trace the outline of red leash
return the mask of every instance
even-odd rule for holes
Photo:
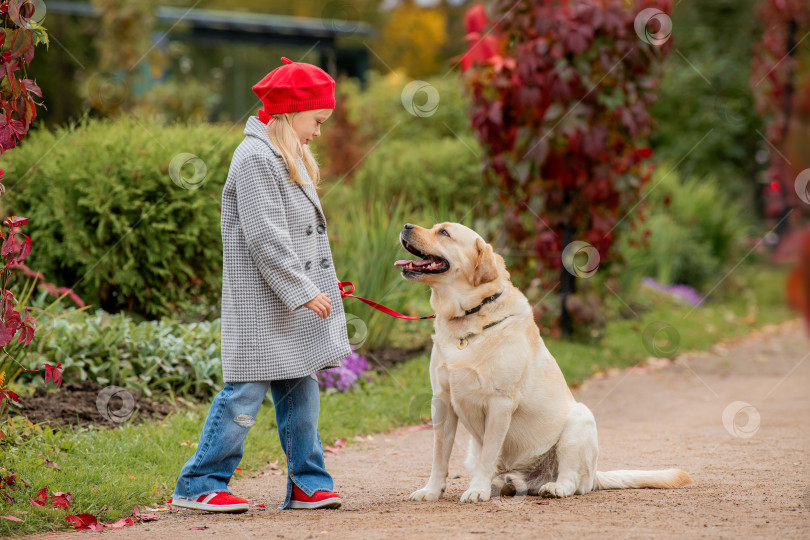
[[[355,289],[353,283],[349,281],[339,282],[339,287],[341,298],[350,297],[356,298],[381,311],[385,313],[399,318],[413,320],[426,319],[435,318],[435,314],[430,316],[416,317],[404,315],[390,309],[383,305],[361,297],[351,294]],[[350,287],[349,291],[344,291],[344,287]]]

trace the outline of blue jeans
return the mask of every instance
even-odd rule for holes
[[[294,483],[310,497],[315,491],[333,491],[332,476],[326,471],[321,441],[318,429],[319,393],[317,381],[311,376],[295,379],[252,382],[230,382],[215,396],[206,419],[195,454],[182,466],[173,496],[194,499],[202,495],[223,491],[229,493],[228,484],[243,455],[244,440],[266,395],[269,385],[274,403],[279,438],[287,459],[288,472],[286,497],[281,509],[289,508]]]

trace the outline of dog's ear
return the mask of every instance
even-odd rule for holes
[[[498,270],[495,255],[490,245],[479,238],[476,238],[475,245],[477,253],[476,258],[476,262],[473,274],[473,286],[477,286],[481,284],[495,280],[498,276]]]

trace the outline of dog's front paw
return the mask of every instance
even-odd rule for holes
[[[410,500],[415,501],[429,501],[438,500],[441,496],[444,490],[442,489],[436,489],[429,486],[425,487],[414,492],[410,495]]]
[[[491,496],[491,489],[475,489],[471,487],[463,493],[460,499],[461,502],[469,503],[484,502],[489,501]]]
[[[549,482],[540,487],[538,491],[538,494],[543,497],[558,498],[563,498],[568,496],[573,493],[568,493],[564,486],[554,482]]]

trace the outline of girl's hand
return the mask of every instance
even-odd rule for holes
[[[319,293],[316,297],[304,304],[304,306],[314,312],[323,319],[329,316],[331,312],[331,301],[326,293]]]

